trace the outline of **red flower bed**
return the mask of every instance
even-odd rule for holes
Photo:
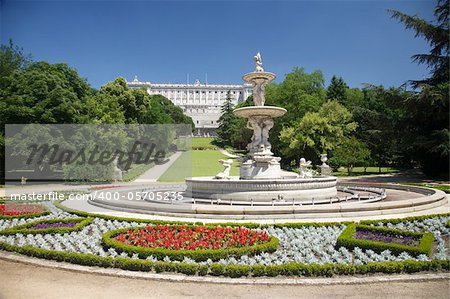
[[[127,245],[147,247],[148,248],[164,248],[176,250],[218,249],[235,248],[250,246],[263,243],[269,241],[269,236],[266,232],[253,230],[241,227],[217,227],[211,228],[203,226],[199,226],[187,227],[183,225],[159,225],[153,226],[149,225],[140,229],[130,229],[118,235],[115,239]]]
[[[7,216],[13,216],[26,215],[40,213],[45,211],[45,209],[42,205],[36,204],[6,204],[2,203],[1,205],[0,203],[0,215]]]

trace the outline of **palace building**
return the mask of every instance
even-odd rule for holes
[[[248,96],[253,95],[253,85],[246,83],[241,85],[200,83],[197,79],[194,84],[157,83],[145,82],[139,81],[136,76],[132,82],[126,82],[130,88],[145,88],[150,95],[158,94],[166,97],[176,105],[182,108],[184,112],[192,118],[196,129],[195,135],[200,136],[211,136],[215,135],[215,131],[218,127],[218,120],[221,114],[221,108],[226,98],[227,92],[230,91],[233,100],[233,104],[235,105],[246,100]]]

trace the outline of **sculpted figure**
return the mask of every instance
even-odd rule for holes
[[[224,170],[216,175],[215,178],[216,179],[229,179],[230,177],[230,172],[233,161],[232,159],[228,159],[226,160],[222,159],[218,161],[224,166]]]
[[[254,95],[254,100],[255,106],[264,106],[265,100],[265,84],[262,83],[264,82],[256,82],[255,86],[254,87],[254,92],[253,97]]]
[[[260,52],[258,52],[254,57],[256,68],[255,66],[255,71],[258,72],[264,72],[264,70],[262,66],[262,60]]]
[[[116,156],[113,162],[113,178],[112,176],[113,181],[121,181],[122,179],[122,171],[118,166],[118,157]]]
[[[313,177],[313,172],[309,169],[312,165],[311,166],[311,161],[306,161],[306,159],[305,158],[301,158],[300,161],[300,177],[303,178],[309,178]]]
[[[254,148],[258,148],[259,144],[261,144],[262,134],[262,129],[259,123],[256,119],[252,118],[249,118],[247,124],[247,128],[252,129],[253,131],[253,135],[251,139],[251,143],[249,145],[249,150]]]
[[[270,129],[274,126],[274,122],[273,119],[269,118],[267,118],[262,121],[263,126],[262,129],[262,142],[266,148],[266,149],[270,149],[271,148],[271,144],[269,142],[269,133]]]

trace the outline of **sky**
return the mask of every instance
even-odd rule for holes
[[[429,46],[423,39],[414,37],[414,33],[396,20],[392,19],[386,9],[396,9],[411,15],[415,14],[432,21],[435,1],[427,0],[403,1],[338,1],[212,1],[124,1],[114,0],[90,1],[86,0],[72,1],[57,0],[47,1],[0,0],[0,39],[2,44],[7,43],[10,38],[36,61],[63,62],[74,68],[96,89],[119,76],[131,81],[136,74],[139,80],[157,83],[186,83],[188,75],[191,83],[198,78],[201,82],[241,84],[243,74],[254,70],[253,56],[260,50],[265,70],[277,74],[276,82],[281,82],[294,67],[303,67],[307,73],[317,70],[322,70],[327,86],[333,75],[341,76],[350,87],[362,87],[363,83],[389,86],[398,86],[411,79],[420,79],[428,75],[427,69],[412,62],[410,57],[415,54],[429,52]]]

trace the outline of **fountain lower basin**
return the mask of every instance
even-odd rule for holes
[[[228,179],[215,179],[211,177],[192,177],[184,179],[187,186],[186,193],[187,197],[203,199],[218,199],[255,202],[271,202],[274,200],[284,200],[309,201],[313,200],[329,199],[337,196],[337,191],[336,186],[337,178],[332,176],[325,177],[303,178],[287,178],[283,177],[279,179],[261,179],[243,180],[238,177],[231,177]]]

